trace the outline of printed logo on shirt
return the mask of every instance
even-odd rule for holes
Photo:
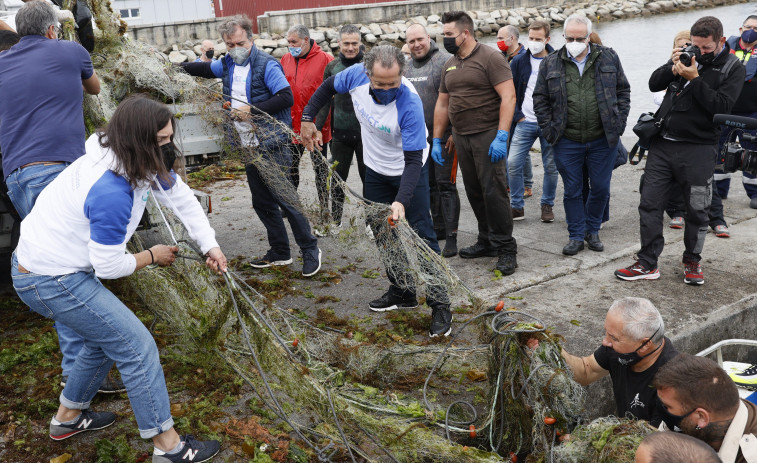
[[[149,190],[142,194],[142,200],[146,203],[149,198],[150,192]]]
[[[452,66],[448,68],[445,70],[448,71],[456,70],[457,68],[456,66]]]
[[[411,82],[423,82],[428,80],[430,78],[427,76],[423,76],[419,77],[407,77],[407,79]]]
[[[371,125],[378,130],[386,133],[391,135],[391,129],[385,125],[379,123],[379,121],[366,110],[362,103],[353,98],[353,105],[355,110]]]
[[[630,405],[630,409],[632,409],[636,407],[645,408],[645,404],[641,401],[640,400],[639,394],[638,392],[632,401],[631,401]]]

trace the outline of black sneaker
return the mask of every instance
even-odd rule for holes
[[[465,248],[460,249],[459,254],[460,258],[468,258],[491,257],[497,257],[498,253],[496,249],[477,242],[473,245]]]
[[[107,427],[115,423],[116,415],[110,412],[95,412],[85,409],[81,413],[77,419],[73,424],[55,424],[54,417],[50,424],[50,438],[57,441],[63,440],[81,432],[99,430]]]
[[[101,384],[97,393],[110,394],[126,392],[125,386],[121,379],[116,377],[110,372],[109,372]],[[65,388],[67,381],[67,375],[62,376],[60,385]]]
[[[192,435],[186,435],[181,437],[181,439],[184,445],[180,451],[174,454],[168,454],[156,448],[154,449],[152,463],[180,463],[184,462],[199,463],[208,461],[218,453],[220,449],[220,444],[217,440],[201,441],[194,439]]]
[[[260,258],[250,261],[250,265],[255,268],[267,268],[273,266],[279,266],[288,265],[293,262],[292,258],[290,257],[277,256],[273,254],[272,250],[268,250],[264,256]]]
[[[436,337],[440,335],[449,336],[452,330],[451,324],[453,317],[449,308],[447,305],[443,306],[432,307],[432,319],[429,331],[429,336],[432,338]]]
[[[442,256],[446,258],[452,257],[457,255],[458,251],[457,244],[457,233],[452,233],[447,236],[444,249],[442,251]]]
[[[518,266],[516,256],[515,254],[502,254],[499,258],[495,268],[500,271],[504,275],[509,275],[513,274]]]
[[[310,277],[316,274],[320,270],[321,266],[321,258],[322,254],[320,249],[316,247],[317,248],[305,251],[302,251],[303,264],[302,273],[303,277]]]
[[[369,305],[370,310],[380,312],[389,311],[399,309],[410,309],[418,307],[417,300],[415,296],[403,298],[395,295],[390,291],[388,291],[379,298],[370,302]]]

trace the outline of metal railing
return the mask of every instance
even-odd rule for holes
[[[726,346],[734,345],[739,346],[746,346],[757,347],[757,340],[739,339],[726,339],[728,340],[723,340],[707,348],[696,354],[698,356],[706,356],[713,353],[716,353],[717,363],[723,368],[723,363],[722,348]]]

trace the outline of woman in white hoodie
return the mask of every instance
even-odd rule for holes
[[[171,170],[173,149],[174,117],[166,105],[142,96],[135,96],[121,103],[104,131],[93,135],[86,142],[86,154],[74,162],[43,190],[31,212],[22,223],[19,244],[12,258],[12,274],[14,287],[20,298],[34,311],[67,325],[79,333],[86,340],[60,396],[60,406],[50,425],[50,438],[61,440],[78,433],[107,427],[115,421],[114,413],[89,411],[90,402],[114,361],[121,373],[142,438],[152,438],[155,446],[153,462],[206,461],[219,451],[218,441],[198,441],[189,436],[182,437],[174,430],[168,395],[156,345],[150,333],[130,309],[100,283],[98,278],[113,279],[129,275],[150,264],[165,266],[173,264],[178,247],[159,245],[135,254],[127,253],[126,244],[136,229],[151,194],[176,213],[207,257],[207,265],[219,273],[226,270],[227,262],[215,239],[215,233],[188,186]]]

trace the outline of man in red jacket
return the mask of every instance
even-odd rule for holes
[[[312,95],[323,81],[324,70],[327,64],[334,59],[331,55],[326,54],[314,40],[310,38],[310,32],[306,26],[297,24],[291,27],[287,33],[287,39],[289,52],[281,58],[281,62],[286,78],[290,85],[294,96],[294,104],[291,109],[293,131],[299,135],[300,131],[300,122],[303,110]],[[326,178],[328,174],[328,165],[325,159],[316,158],[317,152],[310,152],[316,172],[316,185],[322,215],[328,214],[328,196],[326,184]],[[292,146],[292,163],[290,174],[296,189],[299,185],[299,164],[305,148],[296,138]],[[321,138],[316,141],[317,147],[325,154],[331,137],[330,118],[327,118],[319,134]],[[315,229],[317,236],[321,234]]]

